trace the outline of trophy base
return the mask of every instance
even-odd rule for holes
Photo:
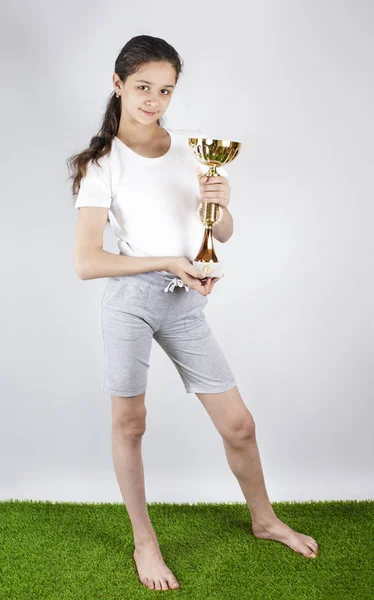
[[[203,272],[206,277],[217,277],[219,278],[223,276],[223,263],[217,262],[209,262],[193,261],[193,264],[196,269]]]

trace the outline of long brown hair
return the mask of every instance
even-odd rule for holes
[[[127,77],[133,74],[143,65],[149,62],[168,62],[175,68],[177,82],[182,69],[183,62],[176,50],[163,39],[147,35],[141,35],[131,38],[121,50],[115,62],[114,70],[124,84]],[[106,109],[99,132],[91,139],[89,147],[67,159],[66,163],[70,172],[69,179],[73,179],[72,188],[73,197],[78,194],[82,177],[86,176],[87,164],[92,160],[99,167],[97,160],[111,151],[112,139],[117,135],[121,114],[121,97],[117,98],[114,89],[107,103]],[[161,126],[162,118],[157,120],[157,124]]]

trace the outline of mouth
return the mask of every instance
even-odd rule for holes
[[[139,110],[142,110],[143,113],[149,116],[152,116],[157,113],[153,112],[146,111],[142,109]]]

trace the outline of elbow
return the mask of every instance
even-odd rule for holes
[[[73,253],[73,257],[74,269],[79,279],[84,280],[89,279],[88,271],[90,270],[90,263],[92,262],[91,255],[85,248],[75,247]]]
[[[80,280],[82,280],[86,279],[85,274],[85,272],[81,265],[77,265],[75,264],[74,266],[76,275],[77,275]]]
[[[74,251],[74,268],[77,275],[81,280],[85,280],[92,279],[97,277],[97,271],[98,249],[94,249],[78,251]],[[102,249],[100,247],[100,252]]]
[[[74,256],[74,261],[73,259],[74,264],[74,268],[75,272],[79,279],[83,280],[87,278],[86,275],[86,271],[85,264],[75,253]]]

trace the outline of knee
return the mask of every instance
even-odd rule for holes
[[[124,437],[138,437],[144,435],[146,428],[146,410],[139,410],[134,413],[123,413],[112,420],[112,429]]]
[[[239,445],[246,442],[251,439],[255,439],[255,422],[251,414],[249,412],[242,417],[238,419],[233,420],[229,423],[223,436],[224,440],[229,443],[235,445]]]
[[[112,426],[113,432],[117,433],[123,437],[130,438],[137,438],[143,436],[146,430],[146,423],[142,420],[132,420],[124,423],[113,423],[113,428]]]

